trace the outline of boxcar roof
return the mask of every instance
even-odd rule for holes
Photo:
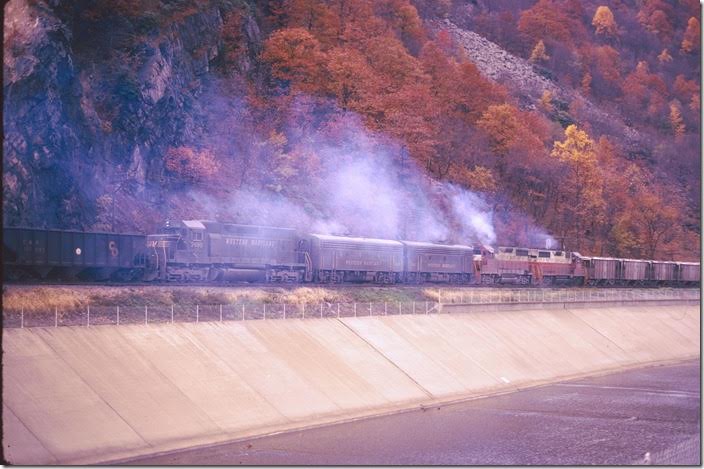
[[[381,239],[372,238],[350,237],[339,236],[319,234],[311,234],[312,237],[322,240],[327,241],[335,241],[352,242],[367,243],[382,244],[392,246],[402,246],[402,243],[398,241]]]

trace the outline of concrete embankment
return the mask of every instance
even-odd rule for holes
[[[215,323],[13,329],[3,329],[3,445],[6,459],[16,464],[91,463],[214,443],[245,437],[515,389],[567,378],[654,363],[699,357],[700,343],[699,307],[694,305],[646,306],[632,307],[492,311],[448,314],[329,319],[254,321]]]

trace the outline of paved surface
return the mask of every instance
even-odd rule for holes
[[[352,464],[397,465],[428,464],[463,465],[540,464],[545,465],[630,464],[639,460],[649,451],[652,455],[700,434],[700,364],[698,360],[680,364],[639,369],[593,378],[565,382],[462,403],[272,436],[218,446],[135,460],[128,464],[269,465],[321,465]],[[689,460],[668,461],[673,464],[679,463],[700,464],[700,453],[690,451]]]
[[[515,390],[522,387],[553,382],[652,363],[697,358],[700,352],[700,319],[698,306],[631,307],[626,308],[516,311],[330,319],[282,320],[15,329],[3,329],[3,449],[8,460],[16,464],[83,464],[175,450],[384,413],[434,403]]]

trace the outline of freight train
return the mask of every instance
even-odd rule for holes
[[[265,282],[270,283],[345,283],[412,284],[435,283],[494,286],[499,285],[546,286],[698,286],[700,282],[700,263],[582,256],[576,252],[536,248],[472,246],[299,233],[294,229],[224,223],[205,220],[183,220],[150,235],[105,233],[19,228],[4,228],[3,233],[3,269],[6,280],[48,279],[98,281],[102,280],[189,283]]]

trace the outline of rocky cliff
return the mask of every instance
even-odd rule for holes
[[[158,186],[163,168],[162,155],[167,147],[196,142],[202,138],[207,124],[208,90],[217,85],[218,74],[213,72],[223,49],[221,35],[223,20],[233,8],[247,9],[249,5],[230,2],[200,2],[197,9],[185,1],[169,10],[159,3],[150,11],[150,3],[136,4],[117,2],[110,8],[95,8],[91,2],[34,2],[27,0],[13,0],[5,6],[4,119],[4,224],[80,228],[88,227],[95,223],[103,204],[117,206],[117,224],[122,228],[138,228],[141,223],[130,221],[135,212],[149,213],[157,209],[163,195]],[[260,40],[258,26],[252,17],[247,17],[243,33],[246,46],[256,48]],[[241,64],[244,70],[253,68],[244,55]],[[111,213],[101,228],[113,228]]]

